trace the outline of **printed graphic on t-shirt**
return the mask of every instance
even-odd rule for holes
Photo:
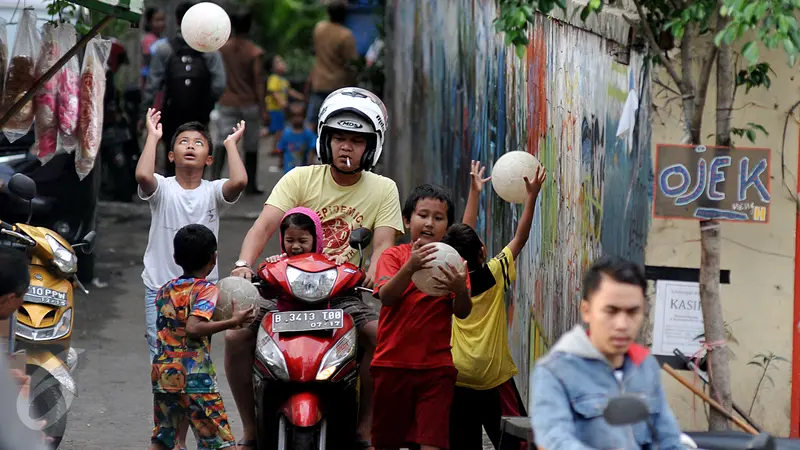
[[[329,255],[336,256],[342,255],[349,260],[358,250],[349,247],[349,241],[352,230],[360,227],[364,219],[363,215],[354,208],[346,205],[334,205],[329,207],[325,207],[320,210],[316,211],[321,218],[324,243],[324,252]]]

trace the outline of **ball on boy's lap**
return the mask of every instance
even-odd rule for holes
[[[527,196],[527,192],[524,177],[527,177],[529,181],[533,181],[537,168],[540,164],[537,158],[531,154],[525,151],[511,151],[501,156],[494,164],[492,170],[491,179],[494,190],[505,201],[518,204],[524,203]]]
[[[181,32],[187,44],[192,48],[201,52],[213,52],[219,49],[228,41],[231,31],[231,23],[229,17],[223,8],[213,3],[207,2],[203,2],[193,6],[187,11],[182,20],[181,25]]]
[[[243,310],[253,305],[257,305],[260,298],[259,292],[252,282],[244,278],[235,276],[230,276],[219,281],[217,285],[219,292],[216,306],[211,320],[218,321],[223,321],[231,318],[234,310],[233,304],[234,299],[238,310]]]
[[[448,295],[451,292],[446,289],[440,288],[437,281],[432,278],[435,276],[443,279],[446,277],[439,267],[446,269],[448,263],[459,270],[463,270],[464,265],[463,260],[459,253],[452,247],[446,244],[439,242],[431,244],[436,246],[435,259],[429,264],[432,268],[419,270],[412,275],[412,280],[416,287],[423,292],[429,295],[438,296]]]

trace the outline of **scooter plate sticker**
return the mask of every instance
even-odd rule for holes
[[[61,307],[67,306],[67,293],[39,286],[29,286],[27,294],[23,297],[25,302],[43,304]]]
[[[340,309],[329,309],[331,310],[274,312],[272,316],[272,332],[295,332],[338,329],[343,328],[343,323],[344,311]]]

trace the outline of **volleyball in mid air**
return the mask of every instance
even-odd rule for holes
[[[187,11],[182,20],[181,25],[181,32],[183,37],[189,46],[198,51],[203,52],[213,52],[219,49],[226,43],[230,36],[231,30],[231,22],[229,17],[223,8],[213,3],[207,2],[203,2],[193,6]]]
[[[492,168],[492,185],[496,193],[504,200],[511,203],[520,204],[524,203],[527,196],[527,192],[524,177],[527,177],[529,181],[533,181],[535,177],[537,168],[540,164],[537,158],[531,154],[525,151],[510,151],[501,156],[494,164]]]

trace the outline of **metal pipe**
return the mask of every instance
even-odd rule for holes
[[[31,87],[0,119],[0,129],[6,125],[9,120],[25,106],[28,102],[32,100],[36,93],[41,87],[61,70],[65,64],[81,50],[93,38],[99,34],[102,29],[110,23],[115,18],[112,16],[107,16],[98,23],[85,35],[44,74],[40,78],[36,79]]]

